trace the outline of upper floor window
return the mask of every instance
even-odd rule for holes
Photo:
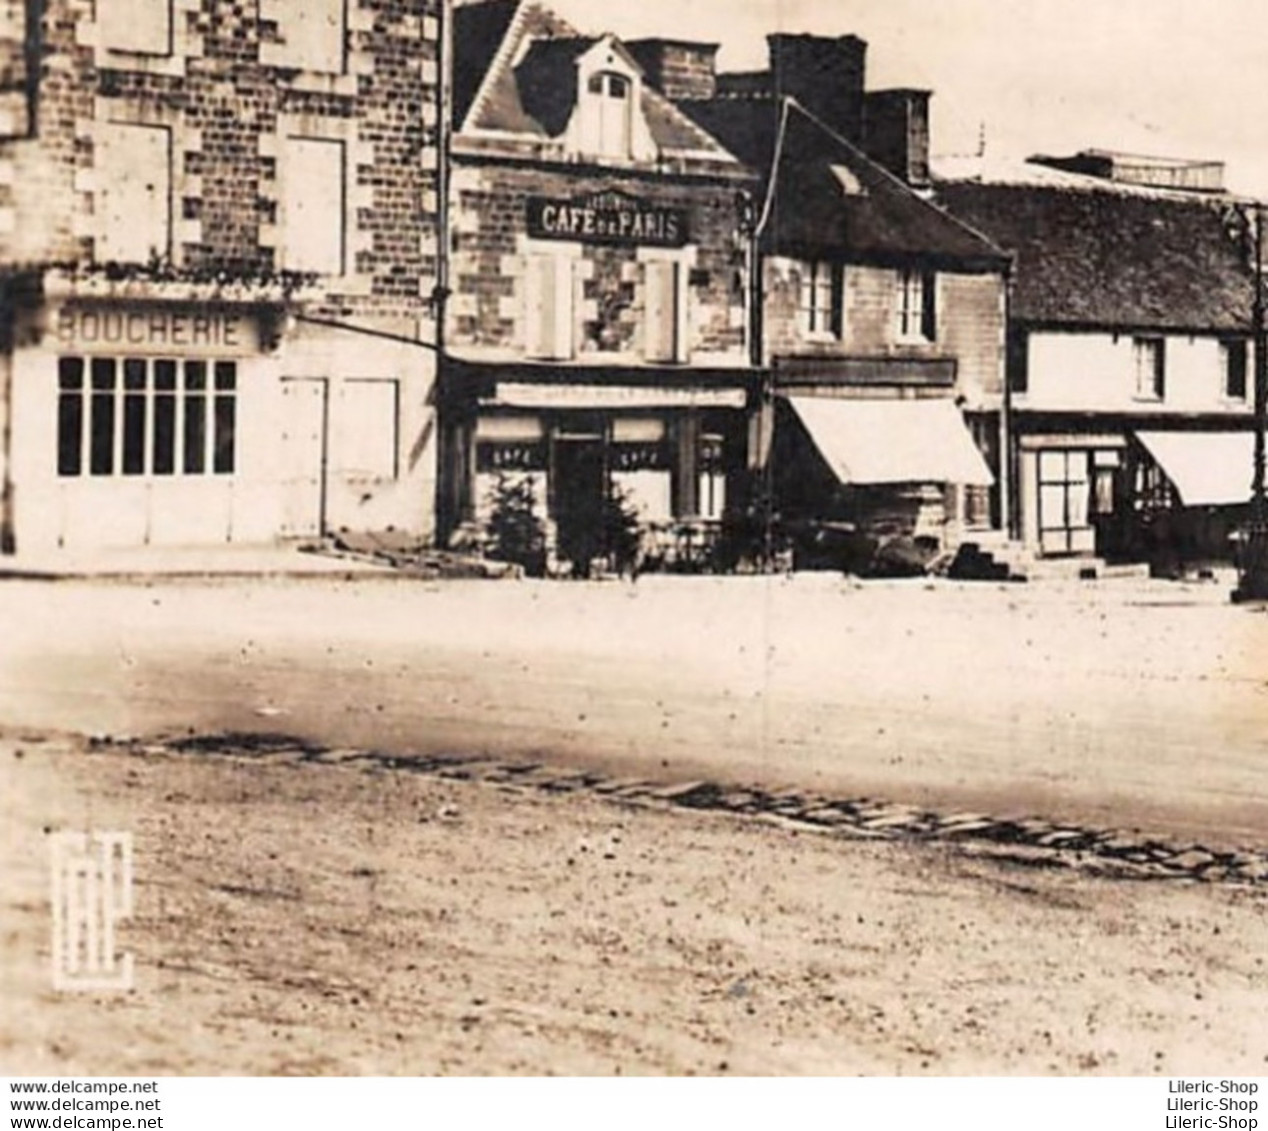
[[[282,157],[282,191],[283,229],[282,265],[289,270],[337,276],[345,273],[345,147],[342,141],[291,137],[285,140]]]
[[[99,227],[96,239],[96,257],[99,262],[145,263],[171,255],[172,216],[171,131],[166,127],[111,123],[101,126],[96,136],[95,170],[97,179],[96,208]]]
[[[913,342],[917,341],[932,342],[936,340],[936,276],[932,271],[913,269],[904,269],[898,272],[897,333],[898,340]]]
[[[586,148],[597,155],[616,158],[629,158],[631,151],[633,84],[628,77],[613,72],[601,71],[590,76],[586,86],[586,107],[590,128]]]
[[[1221,350],[1223,381],[1223,393],[1226,399],[1245,402],[1247,396],[1248,354],[1247,342],[1243,339],[1230,339],[1221,343]]]
[[[267,0],[262,9],[262,15],[270,16],[276,21],[278,38],[265,53],[265,61],[275,65],[325,73],[342,74],[346,68],[346,0]]]
[[[843,266],[825,261],[811,261],[801,264],[801,283],[799,301],[800,326],[803,333],[811,336],[841,338],[843,330]]]
[[[108,49],[119,52],[163,56],[170,55],[172,51],[172,0],[98,0],[97,6],[101,45]]]
[[[1133,356],[1135,393],[1136,399],[1153,400],[1162,400],[1165,395],[1165,344],[1162,338],[1138,337],[1133,339]]]

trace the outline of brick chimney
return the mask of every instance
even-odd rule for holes
[[[910,185],[924,187],[930,183],[929,156],[930,143],[929,112],[930,91],[909,89],[893,89],[866,93],[864,99],[863,122],[863,147],[870,157]]]
[[[850,140],[861,142],[867,43],[853,34],[837,38],[804,34],[779,33],[767,36],[771,75],[775,93],[793,97],[807,109]]]
[[[713,98],[717,92],[716,75],[716,56],[719,45],[659,38],[622,41],[643,70],[648,82],[671,100],[700,100]]]

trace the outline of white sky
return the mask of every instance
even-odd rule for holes
[[[980,126],[984,122],[989,155],[1020,158],[1036,152],[1067,153],[1089,147],[1227,161],[1229,188],[1268,196],[1268,4],[1263,0],[624,0],[545,0],[548,4],[584,32],[610,31],[629,38],[656,34],[721,43],[720,68],[749,69],[765,64],[764,34],[772,30],[858,35],[868,41],[868,87],[907,86],[933,89],[933,147],[937,153],[971,153],[976,149]]]

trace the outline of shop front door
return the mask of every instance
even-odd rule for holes
[[[572,562],[583,571],[590,561],[604,551],[603,523],[606,476],[604,444],[600,438],[574,438],[558,437],[554,444],[553,496],[554,517],[557,527],[558,557]]]
[[[1096,550],[1095,530],[1092,520],[1092,488],[1089,451],[1076,449],[1040,451],[1038,462],[1038,490],[1041,551],[1044,555],[1059,556],[1090,554]]]
[[[326,523],[329,414],[329,381],[325,378],[283,378],[281,390],[284,410],[279,442],[282,499],[281,534],[286,537],[310,537],[324,535]]]

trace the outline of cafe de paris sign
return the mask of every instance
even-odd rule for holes
[[[662,207],[616,189],[567,199],[533,196],[527,197],[527,226],[529,238],[637,246],[682,248],[689,239],[686,210]]]

